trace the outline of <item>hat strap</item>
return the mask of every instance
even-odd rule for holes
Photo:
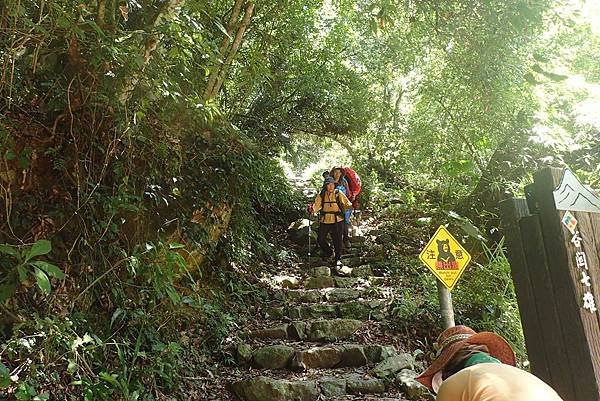
[[[473,335],[471,334],[456,334],[451,336],[444,340],[440,347],[440,351],[452,343],[456,342],[457,341],[464,340],[469,338]]]

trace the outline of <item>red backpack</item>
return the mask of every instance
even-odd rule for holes
[[[356,198],[361,191],[362,187],[362,183],[360,178],[356,172],[350,167],[342,167],[343,172],[344,170],[345,177],[348,183],[349,189],[349,194],[348,198],[352,200],[353,206],[355,209],[359,206]]]

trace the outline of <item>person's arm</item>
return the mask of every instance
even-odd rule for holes
[[[321,196],[322,195],[318,194],[315,199],[314,205],[313,208],[313,213],[315,213],[319,212],[322,208],[322,201]]]
[[[352,208],[352,204],[343,192],[339,192],[339,197],[342,204],[346,209]]]

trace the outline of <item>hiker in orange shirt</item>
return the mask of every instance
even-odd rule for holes
[[[416,380],[437,393],[436,401],[562,401],[558,394],[544,382],[530,373],[515,367],[515,356],[513,350],[504,338],[492,332],[477,332],[466,326],[457,326],[444,330],[437,339],[439,355],[432,363]]]

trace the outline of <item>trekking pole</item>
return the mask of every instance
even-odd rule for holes
[[[311,215],[312,214],[308,213],[308,264],[309,270],[310,272],[311,264]]]

